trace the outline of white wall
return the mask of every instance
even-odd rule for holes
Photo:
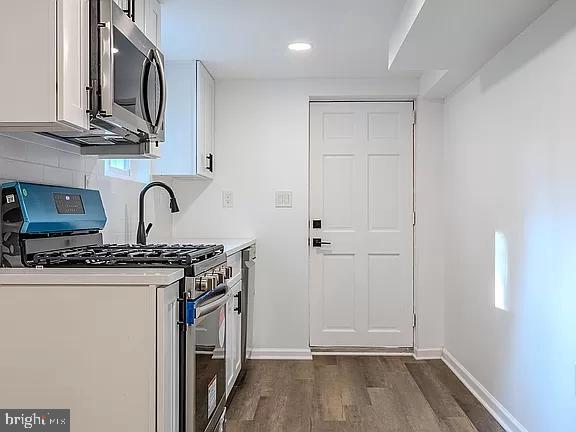
[[[216,178],[213,182],[174,180],[175,191],[181,204],[182,212],[174,217],[173,240],[205,236],[228,237],[256,236],[258,240],[257,296],[255,318],[255,346],[267,350],[281,349],[305,350],[309,347],[308,284],[308,105],[309,97],[407,97],[417,94],[418,80],[391,79],[386,81],[376,80],[298,80],[276,81],[223,81],[216,84]],[[435,320],[438,314],[423,315],[422,328],[431,325],[429,334],[423,334],[421,341],[424,347],[442,347],[441,323],[426,323],[427,319]],[[423,278],[427,283],[428,292],[425,297],[434,298],[431,305],[442,307],[438,276],[428,268]],[[274,194],[276,190],[293,190],[293,209],[274,209]],[[221,195],[223,189],[234,193],[234,209],[223,209]],[[423,148],[424,152],[431,153],[436,141]],[[435,187],[432,183],[425,191],[435,193]],[[421,304],[424,311],[428,299],[424,299]],[[426,246],[422,251],[429,251],[431,246]],[[437,116],[438,110],[431,108]]]
[[[448,233],[446,251],[446,349],[530,431],[563,432],[576,430],[576,199],[576,108],[576,1],[559,0],[555,5],[482,69],[473,80],[448,100],[446,112],[446,229]],[[494,231],[500,231],[507,237],[509,248],[509,311],[497,310],[494,305]]]
[[[17,180],[31,182],[76,187],[86,187],[100,189],[108,220],[104,233],[104,241],[118,243],[134,242],[138,217],[138,196],[143,184],[138,182],[113,178],[105,176],[103,162],[93,157],[84,157],[73,152],[74,148],[67,145],[46,146],[28,141],[0,135],[0,183]],[[153,198],[151,190],[146,202],[147,221],[155,223],[151,236],[152,242],[155,235],[164,237],[171,227],[171,217],[169,211],[169,199],[160,191],[155,191]]]
[[[417,115],[415,134],[415,202],[416,216],[414,252],[415,309],[417,316],[417,330],[415,336],[416,356],[421,357],[438,357],[444,345],[444,247],[445,237],[443,215],[444,204],[443,187],[444,105],[443,101],[420,99],[416,101]]]

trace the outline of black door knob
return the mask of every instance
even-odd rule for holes
[[[312,246],[315,247],[321,247],[324,245],[331,245],[331,242],[326,242],[321,240],[323,239],[319,238],[313,238],[312,241]]]

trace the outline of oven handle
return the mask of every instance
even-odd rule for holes
[[[196,311],[195,318],[198,319],[211,313],[218,309],[228,301],[229,287],[225,284],[221,284],[213,291],[214,295],[202,300],[196,307]]]

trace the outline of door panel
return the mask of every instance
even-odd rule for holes
[[[355,331],[355,318],[354,313],[350,305],[354,303],[354,255],[350,254],[346,255],[331,254],[329,255],[324,255],[322,268],[323,272],[324,291],[323,295],[324,319],[323,328],[327,331]]]
[[[310,236],[330,243],[319,248],[310,246],[310,280],[311,346],[343,346],[408,347],[413,345],[413,276],[413,191],[413,102],[378,102],[354,103],[336,102],[332,103],[310,103],[310,219],[322,219],[321,229],[310,228]]]
[[[369,201],[368,205],[369,231],[394,230],[398,228],[399,214],[399,181],[399,167],[400,159],[398,155],[368,155],[368,181]]]
[[[353,211],[354,183],[352,180],[355,175],[354,163],[354,159],[353,155],[324,155],[323,166],[323,212],[326,229],[337,230],[348,230],[352,229],[353,221]]]

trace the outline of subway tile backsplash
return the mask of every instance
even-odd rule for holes
[[[108,219],[104,234],[104,241],[108,243],[127,243],[134,242],[138,219],[138,197],[143,184],[136,181],[107,177],[104,172],[104,161],[94,157],[82,156],[69,151],[42,145],[8,136],[0,135],[0,183],[14,180],[74,187],[86,187],[100,190]],[[162,191],[154,190],[148,194],[146,202],[146,220],[155,224],[150,236],[150,241],[165,241],[171,238],[172,217],[169,211],[169,200]]]

